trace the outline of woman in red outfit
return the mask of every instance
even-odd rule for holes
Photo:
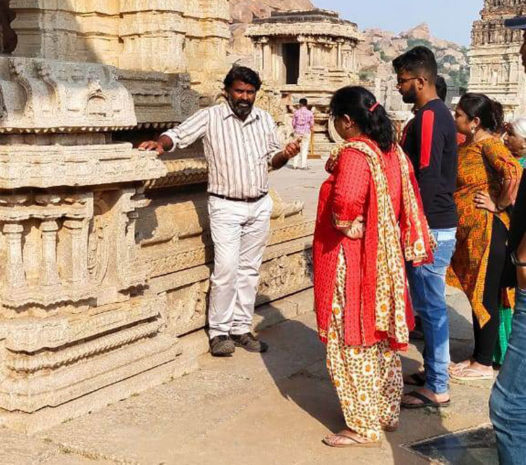
[[[432,260],[431,241],[411,163],[394,140],[395,136],[393,126],[384,109],[370,92],[361,87],[350,86],[337,90],[331,101],[330,108],[336,130],[346,142],[332,153],[326,167],[330,175],[320,189],[317,219],[313,245],[315,301],[320,339],[327,344],[327,366],[344,414],[347,428],[323,439],[327,445],[336,447],[357,446],[375,446],[381,441],[381,429],[393,429],[397,427],[403,385],[400,359],[397,352],[407,347],[409,330],[413,325],[413,316],[408,293],[404,260],[420,264]]]

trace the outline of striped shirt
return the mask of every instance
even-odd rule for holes
[[[256,198],[268,192],[268,170],[273,156],[281,150],[275,123],[269,113],[255,106],[245,121],[241,121],[234,113],[228,104],[222,103],[199,111],[178,126],[163,133],[173,141],[173,150],[187,147],[199,139],[203,139],[204,151],[208,166],[208,192],[238,199]]]

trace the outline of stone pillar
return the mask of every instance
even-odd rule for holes
[[[270,44],[267,38],[262,38],[261,42],[262,44],[262,48],[263,64],[262,69],[263,79],[271,79],[273,71],[272,68],[272,52]]]
[[[263,44],[259,40],[255,42],[254,53],[254,62],[257,70],[262,73],[263,71]]]
[[[80,283],[86,280],[87,274],[87,227],[85,219],[66,219],[63,224],[65,236],[66,248],[64,260],[66,264],[65,268],[70,273],[66,278],[72,283]]]
[[[46,220],[41,223],[42,245],[42,264],[41,262],[42,269],[41,282],[45,285],[54,285],[60,282],[57,266],[57,236],[58,226],[57,221],[53,219],[54,220]]]
[[[343,42],[342,40],[338,40],[337,43],[337,54],[336,65],[338,69],[341,69],[343,67],[342,54],[342,46]]]
[[[303,77],[309,66],[309,52],[307,43],[304,37],[298,37],[298,41],[300,44],[300,48],[299,67],[300,75],[299,80]]]
[[[6,281],[9,287],[21,287],[25,285],[25,279],[22,255],[22,240],[23,226],[18,223],[6,223],[3,228],[3,231],[6,237],[7,248]]]

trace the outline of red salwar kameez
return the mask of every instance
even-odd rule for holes
[[[313,247],[315,303],[320,339],[327,344],[327,368],[336,389],[348,428],[373,441],[380,440],[382,428],[397,425],[403,385],[400,359],[397,351],[407,348],[409,330],[413,328],[414,321],[405,274],[404,247],[412,244],[418,235],[411,229],[414,224],[410,208],[405,204],[404,189],[412,189],[413,207],[425,233],[419,247],[424,249],[424,260],[431,259],[429,236],[414,175],[410,163],[405,163],[407,182],[403,183],[400,159],[396,148],[383,155],[372,140],[363,137],[351,139],[349,143],[362,143],[361,147],[377,152],[381,170],[377,169],[374,175],[365,152],[351,147],[342,148],[336,162],[329,160],[328,165],[334,168],[328,179],[321,185]],[[384,276],[386,267],[378,266],[382,257],[395,267],[402,278],[397,284],[404,289],[398,289],[398,314],[391,308],[378,308],[378,286],[390,281]],[[392,204],[395,251],[386,257],[379,248],[386,246],[385,241],[380,244],[379,237],[385,230],[380,227],[385,210],[380,202],[387,198]],[[365,218],[365,231],[362,239],[350,239],[335,227],[349,225],[359,214]],[[393,319],[397,321],[397,331],[378,330],[380,313],[384,312],[390,328],[395,326]],[[388,187],[388,194],[380,198],[377,181],[381,176]]]

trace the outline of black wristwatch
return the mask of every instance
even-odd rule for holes
[[[511,261],[514,266],[525,267],[526,267],[526,262],[520,262],[517,257],[516,255],[516,251],[512,251],[514,252],[511,252]]]

